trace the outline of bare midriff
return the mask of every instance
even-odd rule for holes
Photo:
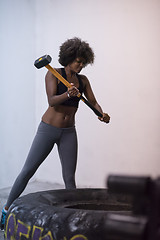
[[[72,106],[68,106],[58,105],[59,106],[50,107],[49,106],[47,110],[42,117],[42,121],[53,126],[61,128],[66,128],[71,127],[75,125],[75,114],[77,110],[77,108]]]

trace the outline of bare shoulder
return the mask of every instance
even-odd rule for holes
[[[84,75],[80,74],[79,75],[83,83],[84,88],[89,82],[88,78]]]
[[[53,81],[58,82],[58,79],[49,71],[47,71],[45,78],[46,82],[48,82]],[[61,74],[61,69],[59,68],[55,68],[56,71]]]
[[[57,72],[61,74],[62,72],[61,68],[54,68]]]

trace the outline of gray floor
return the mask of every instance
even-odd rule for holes
[[[29,193],[41,191],[57,189],[61,189],[65,187],[64,186],[57,184],[50,183],[44,182],[39,182],[35,181],[30,183],[29,183],[26,188],[22,195],[25,195]],[[3,189],[0,189],[0,214],[1,212],[3,207],[6,202],[7,199],[11,188],[7,188]],[[0,240],[4,240],[4,232],[0,230]],[[1,213],[0,215],[1,217]]]

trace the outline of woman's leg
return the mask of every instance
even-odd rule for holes
[[[73,127],[74,128],[64,129],[63,131],[60,140],[58,144],[58,149],[61,162],[62,166],[62,172],[65,185],[66,189],[72,189],[76,188],[75,177],[75,173],[77,161],[77,136],[75,128]]]
[[[33,142],[27,158],[23,168],[16,180],[12,188],[7,202],[6,207],[9,208],[13,201],[20,196],[21,192],[22,193],[31,177],[33,176],[37,169],[40,165],[45,159],[48,155],[52,149],[54,145],[53,139],[51,137],[50,131],[44,126],[46,125],[42,122],[39,127],[36,135]]]

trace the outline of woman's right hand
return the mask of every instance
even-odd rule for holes
[[[67,92],[68,96],[68,97],[72,98],[70,97],[75,97],[79,94],[80,94],[78,89],[75,87],[73,83],[71,83],[72,86],[70,88],[69,87]]]

